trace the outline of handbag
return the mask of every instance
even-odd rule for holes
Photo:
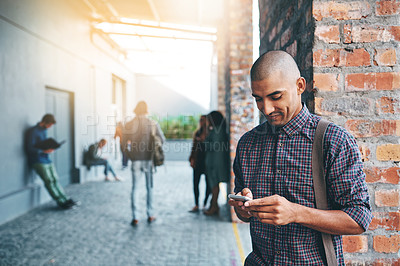
[[[325,174],[323,146],[324,138],[326,129],[330,122],[322,119],[318,123],[314,138],[312,149],[312,164],[313,186],[315,195],[316,205],[317,209],[328,210],[327,196],[326,183],[324,172]],[[332,239],[332,235],[324,233],[321,233],[322,237],[323,245],[325,253],[328,266],[336,266],[338,265],[335,251]]]

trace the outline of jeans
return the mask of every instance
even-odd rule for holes
[[[122,155],[122,165],[123,167],[127,167],[128,165],[128,158],[125,152],[124,153],[124,149],[123,146],[120,146],[121,151]]]
[[[112,176],[116,177],[116,175],[113,169],[106,159],[100,159],[96,160],[90,161],[90,165],[93,166],[104,165],[104,172],[105,176],[108,176],[108,171],[109,171],[114,175]]]
[[[139,160],[141,161],[132,161],[132,167],[131,165],[132,175],[132,185],[131,200],[132,216],[135,221],[137,218],[137,203],[135,199],[135,194],[137,179],[141,177],[141,173],[144,172],[146,181],[146,185],[147,195],[146,199],[147,207],[147,216],[149,217],[153,216],[153,195],[152,197],[153,189],[153,182],[152,161],[145,161]]]
[[[43,181],[47,190],[53,199],[60,205],[64,204],[68,199],[64,192],[63,188],[61,186],[58,181],[58,176],[55,169],[53,164],[45,164],[37,163],[33,165],[33,167],[36,172],[41,178]]]

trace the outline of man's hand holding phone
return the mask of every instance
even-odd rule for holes
[[[230,198],[228,202],[228,204],[234,207],[238,215],[246,219],[251,217],[252,216],[248,209],[244,206],[245,202],[253,200],[253,196],[251,191],[247,188],[244,188],[243,190],[235,195],[229,195],[228,197]]]
[[[260,198],[250,201],[243,203],[245,210],[250,212],[252,217],[253,216],[263,223],[277,225],[285,225],[291,223],[297,222],[297,218],[301,212],[302,206],[298,204],[293,203],[289,201],[285,198],[279,195],[267,196],[269,197]]]
[[[228,197],[228,198],[232,199],[236,201],[240,201],[245,202],[251,200],[251,199],[245,196],[242,196],[233,194],[229,194]]]

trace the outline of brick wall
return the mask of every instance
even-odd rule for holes
[[[313,49],[314,85],[318,89],[315,96],[315,112],[344,127],[356,137],[363,157],[367,182],[370,194],[374,217],[368,232],[358,236],[344,236],[345,257],[348,265],[399,265],[400,234],[399,189],[400,165],[400,71],[399,64],[400,52],[399,48],[400,34],[400,1],[320,1],[313,0],[313,17],[315,21],[315,43]]]
[[[260,18],[260,54],[273,50],[285,50],[294,57],[299,66],[302,76],[307,80],[307,89],[302,96],[309,109],[313,111],[312,74],[313,70],[312,63],[312,47],[314,31],[313,31],[312,8],[312,0],[289,1],[277,0],[259,0]]]
[[[217,65],[218,71],[218,110],[222,112],[225,117],[226,115],[226,111],[228,108],[229,102],[227,98],[229,97],[229,92],[228,88],[230,87],[229,70],[229,41],[228,37],[229,31],[228,33],[229,25],[226,23],[229,21],[222,22],[222,20],[218,28],[217,35],[217,39],[216,46],[217,50],[218,66]],[[226,7],[224,10],[226,14],[227,12]]]
[[[229,121],[231,158],[232,162],[235,156],[236,146],[238,141],[242,135],[253,127],[254,123],[254,104],[251,94],[249,74],[253,61],[253,46],[252,5],[252,0],[225,0],[225,27],[222,27],[219,39],[218,50],[219,68],[219,87],[221,92],[219,95],[220,99],[225,97],[225,104],[226,116]],[[231,207],[232,219],[235,223],[239,221]],[[234,186],[234,177],[232,172],[232,178],[228,190],[232,190]],[[221,104],[219,109],[223,110],[224,106]]]
[[[254,124],[254,101],[251,96],[250,81],[249,75],[253,60],[252,29],[253,31],[252,20],[252,0],[229,0],[229,58],[230,112],[230,123],[231,145],[231,150],[235,152],[237,142],[244,133],[252,129]]]
[[[361,235],[344,237],[345,261],[350,265],[399,265],[400,235],[399,189],[400,169],[400,70],[399,64],[400,56],[399,42],[400,38],[400,1],[391,0],[385,1],[342,1],[310,0],[288,1],[259,0],[260,14],[260,53],[278,49],[287,51],[294,57],[308,83],[307,90],[303,98],[310,110],[344,127],[356,137],[364,160],[366,177],[370,193],[374,217],[369,231]]]

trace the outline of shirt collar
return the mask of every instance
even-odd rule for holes
[[[310,113],[306,106],[303,104],[301,105],[303,105],[302,109],[299,114],[298,114],[285,125],[283,126],[281,130],[282,130],[290,137],[294,135],[294,134],[302,129],[308,120],[311,114]]]
[[[255,131],[259,134],[278,135],[282,132],[285,132],[289,137],[293,136],[296,132],[301,131],[304,127],[304,126],[311,116],[311,115],[307,107],[306,107],[303,102],[302,106],[303,105],[302,109],[298,115],[297,115],[285,125],[283,127],[279,128],[271,126],[267,121],[255,128]]]
[[[47,128],[41,126],[39,121],[37,124],[37,128],[39,128],[41,130],[46,130]]]

